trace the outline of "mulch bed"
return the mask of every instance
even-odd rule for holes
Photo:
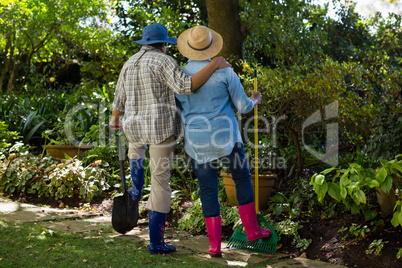
[[[304,253],[300,252],[289,246],[291,243],[290,239],[280,239],[283,246],[280,251],[287,254],[298,256],[301,254],[310,259],[314,259],[350,267],[360,267],[364,268],[375,267],[381,268],[385,267],[392,268],[402,267],[402,259],[396,260],[397,253],[402,246],[402,228],[395,228],[389,223],[389,219],[385,220],[385,224],[381,226],[378,230],[368,232],[365,237],[354,238],[352,237],[344,239],[346,233],[340,233],[339,230],[344,226],[348,227],[354,225],[367,225],[370,229],[369,222],[357,217],[348,216],[340,220],[325,220],[309,219],[302,223],[303,227],[299,232],[302,238],[312,239],[312,242]],[[381,251],[381,255],[369,254],[365,253],[372,241],[382,239],[385,245]]]

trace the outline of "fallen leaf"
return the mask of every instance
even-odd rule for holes
[[[83,260],[84,263],[88,263],[88,260],[84,259]]]
[[[305,252],[303,252],[300,256],[300,258],[303,258],[307,259],[307,256]]]

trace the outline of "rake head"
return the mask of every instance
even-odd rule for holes
[[[273,228],[263,216],[258,214],[257,216],[260,226],[264,228],[269,228],[273,234],[267,238],[263,238],[254,243],[249,243],[247,238],[247,234],[243,230],[243,225],[236,229],[231,237],[228,242],[226,247],[229,248],[247,250],[254,252],[261,253],[270,254],[274,254],[276,251],[278,240],[278,236]]]

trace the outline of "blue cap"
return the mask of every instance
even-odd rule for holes
[[[170,37],[169,38],[167,29],[164,25],[158,24],[152,24],[145,27],[142,32],[143,34],[142,40],[134,41],[135,42],[142,45],[146,45],[158,43],[167,43],[176,44],[177,42],[177,38],[175,37]]]

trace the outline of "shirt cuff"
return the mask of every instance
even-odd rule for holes
[[[122,105],[120,105],[113,103],[113,109],[119,111],[123,113],[125,109],[124,108]]]

